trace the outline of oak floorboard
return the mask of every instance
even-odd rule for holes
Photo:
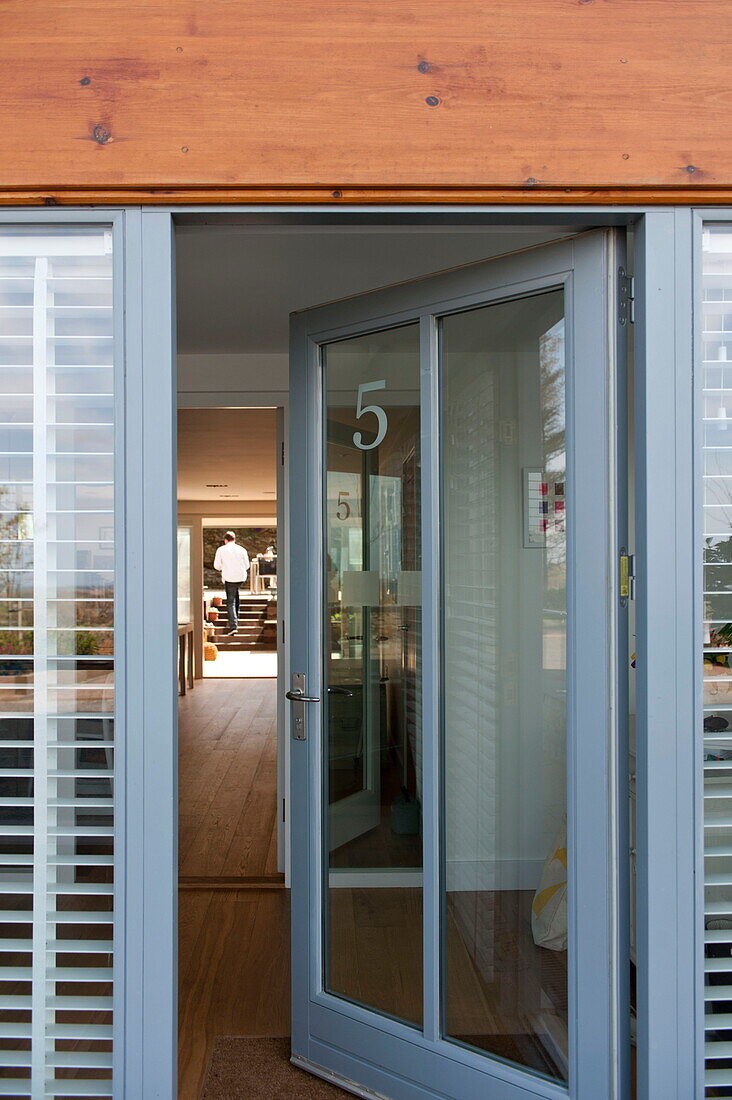
[[[277,872],[277,775],[276,680],[198,681],[194,690],[179,700],[179,873],[180,877],[266,876]],[[282,889],[208,889],[204,888],[179,890],[179,1100],[198,1100],[215,1037],[222,1035],[286,1037],[290,1032],[289,893]]]
[[[181,923],[186,929],[179,948],[179,1100],[197,1100],[214,1041],[217,1036],[255,1036],[284,1037],[290,1034],[289,892],[283,890],[243,891],[180,891],[179,898]]]
[[[199,680],[195,689],[179,701],[179,874],[184,877],[259,876],[276,872],[277,774],[276,679],[248,680]]]

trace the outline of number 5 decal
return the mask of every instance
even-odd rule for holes
[[[349,502],[343,498],[348,497],[349,493],[346,491],[340,491],[338,495],[338,501],[336,511],[336,516],[339,520],[344,521],[350,517],[351,511]]]
[[[357,420],[367,413],[375,414],[378,422],[378,429],[375,439],[370,443],[362,443],[362,434],[359,430],[353,434],[353,442],[359,449],[368,450],[378,447],[385,437],[388,425],[387,414],[381,406],[375,405],[361,405],[364,394],[374,391],[386,389],[386,379],[359,384],[356,413]]]

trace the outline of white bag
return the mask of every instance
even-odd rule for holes
[[[567,949],[568,922],[567,917],[567,858],[566,818],[543,868],[539,885],[535,893],[532,905],[532,933],[535,944],[550,950],[563,951]]]

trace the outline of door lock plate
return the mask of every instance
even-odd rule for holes
[[[306,706],[305,699],[296,696],[306,696],[306,679],[303,673],[293,673],[291,679],[291,690],[288,694],[292,708],[292,735],[294,740],[303,741],[307,739]]]

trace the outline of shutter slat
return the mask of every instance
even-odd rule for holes
[[[114,836],[114,828],[106,826],[94,826],[70,825],[68,826],[54,826],[48,830],[48,835],[53,836],[97,837],[109,837]]]
[[[730,929],[714,930],[706,930],[704,936],[704,943],[727,943],[732,944],[732,926]]]
[[[113,924],[113,913],[107,910],[99,911],[76,911],[64,910],[65,911],[49,912],[49,919],[52,923],[61,924]]]
[[[74,953],[89,953],[110,954],[113,950],[113,941],[109,940],[94,940],[63,939],[49,941],[47,947],[48,951]]]
[[[732,798],[732,784],[712,782],[711,780],[705,783],[705,788],[704,795],[705,799],[721,799]]]
[[[107,967],[90,966],[88,967],[48,967],[47,972],[49,979],[54,981],[85,982],[113,982],[113,968]]]
[[[111,1012],[113,1007],[113,1000],[111,996],[71,995],[53,995],[46,1000],[49,1008],[61,1011],[92,1011]]]
[[[47,1037],[55,1039],[90,1040],[109,1041],[113,1036],[113,1025],[99,1024],[80,1024],[61,1024],[49,1025],[46,1030]]]
[[[112,1100],[111,1080],[85,1080],[76,1078],[72,1080],[66,1079],[55,1079],[46,1083],[47,1097],[69,1096],[76,1097],[104,1097]]]
[[[720,973],[732,972],[732,957],[729,956],[720,958],[713,957],[705,959],[704,969],[706,973]]]
[[[705,914],[708,916],[729,916],[732,920],[732,899],[723,901],[711,900],[705,901]]]
[[[707,1069],[705,1073],[705,1085],[717,1088],[727,1086],[732,1086],[732,1068],[727,1069]]]
[[[48,1055],[47,1064],[52,1067],[61,1068],[112,1069],[112,1057],[111,1052],[57,1051]]]
[[[110,810],[113,804],[113,797],[108,797],[70,798],[48,799],[48,806],[52,808],[96,809]]]
[[[65,770],[49,770],[48,775],[52,778],[91,779],[106,778],[114,778],[114,772],[109,770],[91,769],[80,769],[76,768]],[[22,775],[28,773],[19,773]]]
[[[726,1041],[705,1042],[705,1057],[716,1060],[732,1058],[732,1042]]]
[[[73,855],[54,856],[49,859],[49,865],[54,866],[111,866],[114,862],[114,856],[111,854],[85,854],[79,855],[71,854]]]
[[[80,741],[78,740],[72,741],[48,741],[48,748],[59,749],[91,749],[100,748],[105,750],[109,749],[113,749],[115,745],[113,740],[99,739],[95,740]],[[28,742],[17,742],[18,745],[28,745]],[[5,743],[0,742],[0,745]]]
[[[732,1002],[732,985],[723,986],[719,985],[713,986],[704,986],[704,1001],[728,1001]]]
[[[10,1096],[18,1098],[30,1098],[30,1078],[20,1079],[0,1078],[0,1096]]]
[[[31,1034],[31,1021],[26,1022],[0,1022],[0,1038],[30,1038]],[[4,1052],[0,1051],[0,1063]]]
[[[705,1016],[705,1028],[706,1032],[713,1031],[728,1030],[732,1029],[732,1012],[728,1013],[720,1013],[708,1012]]]
[[[49,892],[58,895],[110,895],[114,893],[114,886],[110,883],[69,883],[59,882],[48,885]]]
[[[708,887],[728,885],[732,884],[732,871],[724,873],[709,873],[705,875],[704,881],[704,885]]]
[[[29,1068],[31,1065],[31,1051],[2,1050],[0,1053],[0,1062],[9,1067],[20,1067]]]

